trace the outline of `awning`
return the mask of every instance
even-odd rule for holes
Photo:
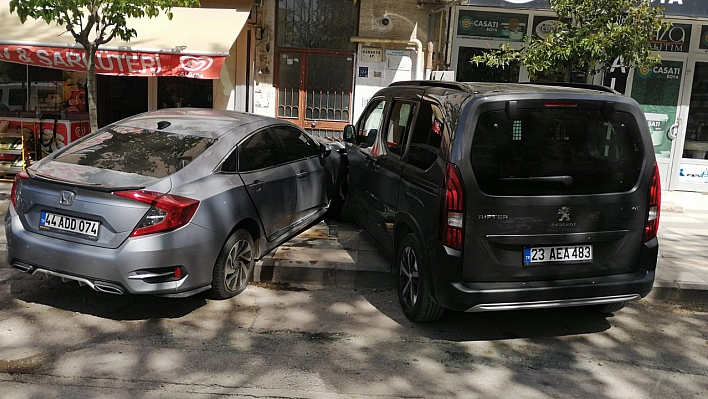
[[[162,14],[154,18],[128,18],[128,26],[136,30],[138,36],[127,43],[116,38],[100,48],[96,56],[96,70],[99,74],[138,76],[179,76],[208,79],[218,79],[225,58],[229,55],[229,51],[246,22],[250,11],[250,6],[237,9],[192,8],[172,8],[173,16],[172,21]],[[86,52],[63,27],[40,20],[28,19],[23,25],[16,13],[9,14],[9,2],[0,2],[0,60],[16,63],[74,71],[86,71]]]

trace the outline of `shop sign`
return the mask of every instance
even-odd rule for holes
[[[174,76],[207,79],[218,79],[225,57],[221,56],[203,56],[182,54],[111,51],[99,50],[96,54],[95,66],[97,73],[109,75],[136,76]],[[69,48],[15,45],[0,45],[0,61],[4,61],[23,64],[72,71],[87,71],[86,53],[83,48]]]
[[[692,25],[675,23],[668,29],[662,29],[657,32],[653,40],[651,40],[651,46],[654,51],[676,52],[689,53]]]
[[[665,11],[665,15],[670,16],[708,17],[708,1],[702,0],[651,0],[651,5],[664,7]],[[467,5],[472,6],[484,6],[505,8],[514,9],[536,9],[547,10],[551,8],[548,0],[467,0]]]
[[[701,35],[700,39],[699,48],[700,49],[704,52],[708,53],[708,25],[703,25],[701,28]]]
[[[684,183],[693,183],[708,184],[708,167],[705,165],[695,165],[682,163],[679,169],[679,182]]]
[[[489,12],[465,9],[460,9],[459,12],[457,28],[457,36],[460,38],[476,38],[489,40],[512,41],[522,41],[526,34],[526,27],[528,23],[528,15],[520,14]]]
[[[609,69],[606,72],[603,78],[603,85],[611,88],[623,94],[625,94],[626,89],[629,76],[629,68],[624,65],[624,61],[622,57],[617,57],[613,62]]]
[[[361,62],[383,62],[383,52],[381,48],[367,47],[362,47],[362,57]]]
[[[563,23],[553,16],[535,16],[533,20],[533,28],[532,32],[534,36],[539,38],[545,40],[546,36],[555,29],[555,27]]]

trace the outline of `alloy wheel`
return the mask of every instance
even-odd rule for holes
[[[248,278],[251,267],[253,263],[253,253],[250,243],[244,239],[240,239],[232,246],[226,260],[224,277],[226,288],[232,292],[241,291],[248,282]]]
[[[399,288],[404,305],[409,308],[413,308],[417,302],[419,289],[418,290],[419,276],[418,264],[415,252],[412,247],[405,247],[400,260],[399,269]]]

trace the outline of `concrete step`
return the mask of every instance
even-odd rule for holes
[[[352,223],[338,224],[320,222],[320,223],[280,246],[258,263],[255,268],[253,282],[260,282],[311,285],[326,285],[355,286],[365,288],[391,287],[391,261],[379,252],[371,237]]]

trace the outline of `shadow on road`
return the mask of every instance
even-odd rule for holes
[[[432,339],[452,341],[484,341],[526,338],[555,337],[602,332],[609,329],[610,325],[607,320],[607,314],[597,314],[582,308],[567,308],[540,310],[470,313],[447,311],[441,320],[433,323],[414,323],[408,320],[400,309],[396,295],[395,290],[391,289],[388,296],[377,294],[364,294],[365,298],[383,314],[405,327],[412,329],[421,336]]]
[[[75,282],[63,282],[58,278],[49,278],[39,275],[35,276],[31,275],[20,274],[21,278],[9,280],[11,296],[25,302],[40,304],[63,310],[119,321],[152,319],[159,318],[173,319],[182,317],[207,304],[205,295],[197,295],[186,298],[163,298],[150,295],[114,295],[97,292],[88,287],[80,286]]]

